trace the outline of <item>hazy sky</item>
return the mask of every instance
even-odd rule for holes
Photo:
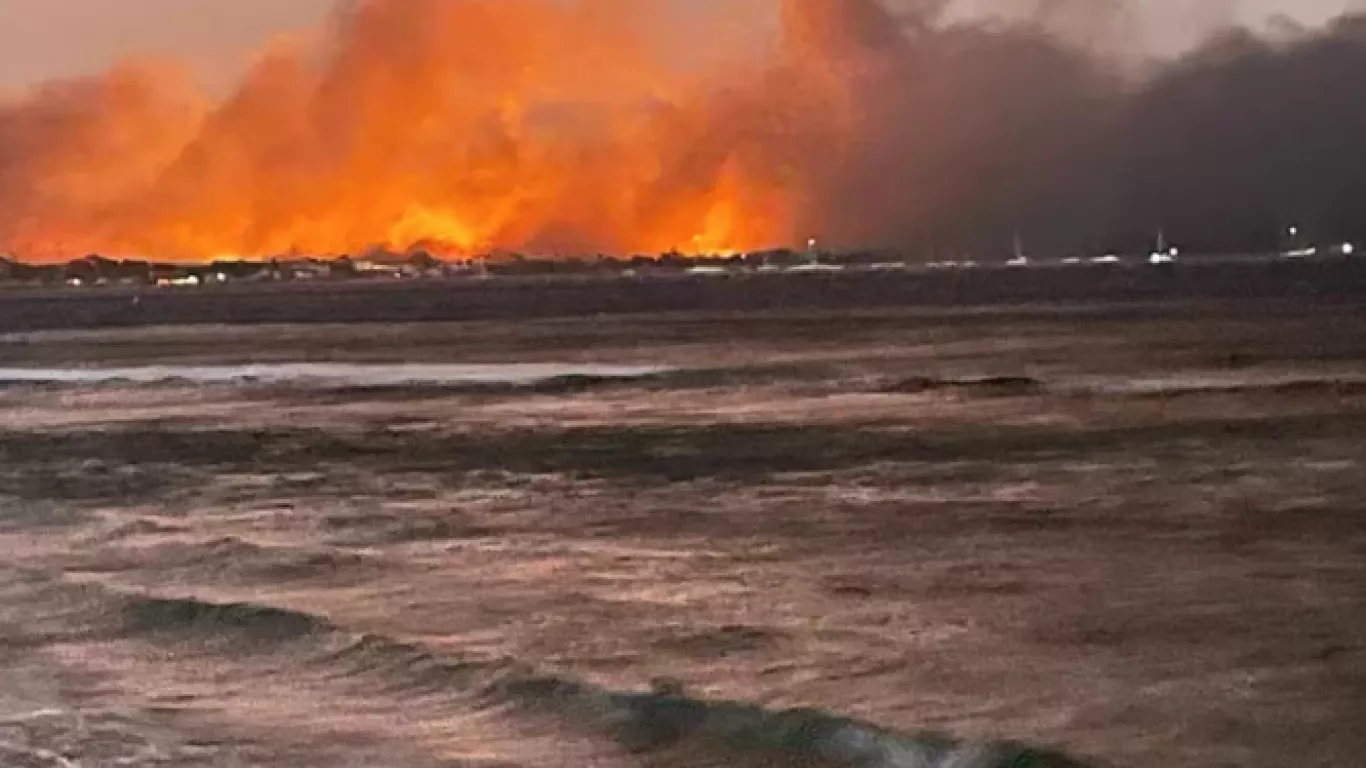
[[[101,70],[120,58],[139,55],[171,56],[187,62],[208,75],[237,71],[259,45],[273,34],[315,25],[335,0],[0,0],[0,86],[16,86],[44,79]]]
[[[254,50],[273,34],[314,26],[337,0],[0,0],[0,88],[20,86],[49,78],[98,71],[119,58],[134,55],[171,56],[185,61],[207,76],[222,78],[238,71]],[[1255,23],[1279,12],[1308,22],[1323,21],[1358,0],[1130,0],[1144,17],[1142,27],[1134,34],[1159,47],[1179,46],[1189,40],[1193,30],[1224,16]],[[997,8],[1014,3],[1028,4],[1030,0],[953,0],[968,10]],[[887,0],[893,4],[915,0]]]
[[[1012,8],[1017,13],[1043,9],[1054,11],[1056,16],[1065,11],[1084,18],[1078,23],[1061,25],[1066,29],[1081,33],[1087,19],[1093,22],[1107,17],[1106,9],[1126,8],[1128,14],[1121,16],[1132,21],[1123,31],[1121,42],[1133,52],[1142,51],[1148,54],[1167,55],[1188,49],[1202,39],[1213,29],[1235,23],[1262,30],[1271,28],[1272,22],[1289,20],[1310,27],[1318,26],[1349,10],[1366,8],[1366,0],[945,0],[953,16],[1009,15]],[[889,4],[912,3],[918,0],[886,0]]]

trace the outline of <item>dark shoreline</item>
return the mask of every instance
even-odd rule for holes
[[[211,324],[240,325],[385,322],[418,323],[612,316],[666,312],[696,312],[841,311],[920,308],[1162,304],[1196,302],[1305,302],[1354,305],[1366,302],[1366,259],[1364,260],[1193,263],[1162,266],[1100,266],[931,272],[909,271],[642,277],[565,277],[243,284],[186,289],[112,287],[83,289],[22,288],[0,291],[0,332]]]

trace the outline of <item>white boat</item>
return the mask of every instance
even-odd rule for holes
[[[1013,257],[1006,262],[1006,266],[1016,268],[1029,266],[1030,260],[1025,253],[1020,235],[1017,233],[1014,238],[1013,247]]]
[[[1162,265],[1175,263],[1179,254],[1179,248],[1167,244],[1164,231],[1160,230],[1157,235],[1156,247],[1149,255],[1148,262],[1153,265]]]

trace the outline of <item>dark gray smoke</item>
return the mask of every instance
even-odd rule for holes
[[[941,25],[932,19],[943,3],[925,3],[922,14],[896,15],[871,0],[804,0],[815,15],[835,13],[843,20],[822,50],[847,71],[858,125],[851,153],[819,186],[828,192],[813,214],[833,242],[939,251],[1006,252],[1018,231],[1033,250],[1135,250],[1149,247],[1158,228],[1189,249],[1216,251],[1265,250],[1280,246],[1279,235],[1292,222],[1321,242],[1366,240],[1366,52],[1366,15],[1346,16],[1328,27],[1269,39],[1241,31],[1227,30],[1188,54],[1137,77],[1101,51],[1056,34],[1058,3],[1043,3],[1049,13],[1012,24]],[[1101,13],[1086,24],[1111,35],[1122,14]]]

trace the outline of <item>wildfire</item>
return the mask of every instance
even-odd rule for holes
[[[172,65],[128,64],[97,78],[47,85],[0,107],[0,249],[42,261],[94,252],[194,261],[225,253],[249,255],[356,253],[377,245],[400,251],[420,242],[452,254],[473,255],[497,249],[560,253],[748,250],[790,242],[801,210],[805,163],[814,154],[821,114],[837,109],[824,79],[809,77],[808,53],[731,61],[723,75],[677,65],[649,33],[659,4],[645,0],[361,0],[334,21],[322,45],[280,45],[262,56],[236,92],[217,103],[194,91]],[[787,0],[790,14],[812,2]]]

